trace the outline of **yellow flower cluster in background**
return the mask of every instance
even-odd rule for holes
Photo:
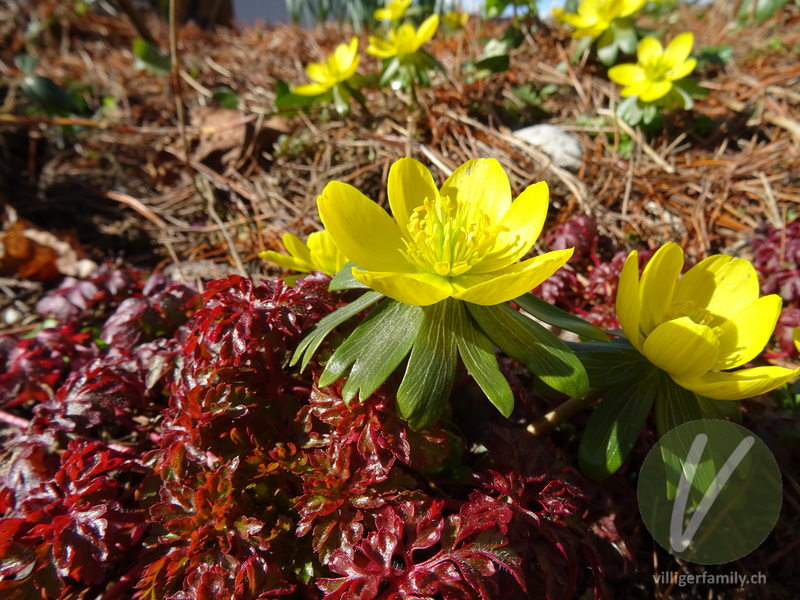
[[[370,36],[366,53],[381,59],[388,59],[396,56],[402,60],[405,56],[411,55],[417,52],[423,44],[430,40],[435,34],[439,24],[439,15],[431,15],[416,30],[410,23],[405,23],[396,29],[390,30],[386,39]]]
[[[689,58],[694,42],[693,33],[682,33],[674,38],[664,49],[659,41],[652,37],[646,37],[641,40],[637,49],[637,63],[616,65],[609,69],[608,75],[611,80],[623,86],[621,93],[622,97],[638,96],[642,102],[651,102],[661,99],[672,90],[674,82],[688,76],[694,69],[697,63],[696,59]]]
[[[441,23],[454,30],[462,29],[467,23],[469,19],[469,14],[459,10],[450,10],[442,16]]]
[[[558,21],[568,24],[574,28],[572,36],[577,38],[584,37],[597,38],[609,28],[614,20],[627,17],[635,13],[645,4],[646,0],[581,0],[577,13],[567,13],[562,9],[553,9],[553,14]]]
[[[701,396],[721,400],[740,400],[768,392],[797,376],[800,371],[774,366],[755,367],[732,371],[756,358],[768,343],[779,317],[782,303],[780,297],[773,294],[759,298],[759,284],[756,271],[749,261],[724,255],[714,255],[700,262],[679,278],[684,263],[683,250],[671,241],[655,252],[639,280],[637,252],[631,252],[621,272],[617,297],[617,311],[621,326],[630,343],[654,365],[667,373],[680,386]]]
[[[323,63],[310,63],[305,69],[307,76],[314,82],[294,87],[292,92],[299,95],[310,96],[320,95],[351,78],[357,70],[360,60],[358,52],[358,39],[354,36],[348,44],[340,44]]]
[[[377,21],[400,21],[404,16],[406,11],[410,5],[412,0],[389,0],[385,7],[375,10],[374,16]]]

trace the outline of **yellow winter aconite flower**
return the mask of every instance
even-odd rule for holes
[[[561,9],[556,9],[552,11],[557,20],[570,25],[576,29],[571,35],[576,38],[583,37],[597,38],[610,27],[612,20],[629,16],[637,11],[645,4],[646,0],[582,0],[579,5],[577,13],[566,13]]]
[[[452,29],[461,29],[466,25],[469,19],[469,14],[458,10],[451,10],[443,15],[442,20],[443,23]]]
[[[433,37],[439,25],[439,15],[432,15],[423,22],[418,29],[414,29],[413,25],[406,23],[389,32],[387,40],[372,36],[369,39],[369,44],[365,52],[380,59],[387,59],[395,56],[402,57],[417,52],[421,46]]]
[[[398,21],[403,18],[405,12],[410,5],[412,0],[389,0],[385,7],[375,10],[374,17],[377,21]]]
[[[291,89],[294,94],[309,96],[315,96],[323,93],[352,77],[355,73],[360,61],[360,56],[358,52],[358,39],[354,36],[348,44],[340,44],[330,56],[323,63],[310,63],[305,70],[307,75],[314,83],[301,85]]]
[[[622,97],[638,96],[643,103],[657,100],[669,93],[673,86],[673,82],[684,78],[693,71],[697,63],[696,59],[688,58],[691,52],[694,39],[692,33],[682,33],[675,37],[664,49],[657,39],[650,37],[643,38],[638,45],[637,54],[637,64],[624,64],[613,66],[607,73],[611,80],[623,86],[621,93]]]
[[[294,235],[287,233],[282,236],[282,241],[290,256],[284,255],[274,251],[266,251],[259,253],[260,257],[287,269],[306,273],[317,270],[330,275],[334,275],[347,263],[347,259],[336,246],[326,230],[310,233],[306,244]]]
[[[797,376],[800,371],[774,366],[757,367],[730,371],[754,359],[763,349],[771,337],[781,310],[781,298],[774,294],[759,298],[759,285],[756,271],[749,261],[724,255],[714,255],[702,261],[679,277],[684,263],[683,250],[671,241],[655,252],[639,280],[637,252],[632,252],[627,259],[620,277],[616,307],[621,326],[627,338],[652,364],[666,372],[680,386],[704,397],[722,400],[739,400],[768,392]]]
[[[388,179],[388,199],[394,218],[352,186],[335,181],[328,184],[318,199],[319,216],[339,249],[357,266],[352,272],[354,277],[376,291],[407,304],[422,306],[434,304],[449,297],[480,305],[497,305],[524,294],[544,281],[569,259],[574,249],[554,251],[519,262],[535,243],[545,221],[549,197],[546,182],[531,185],[512,203],[510,184],[500,164],[494,159],[471,160],[455,170],[439,190],[426,166],[411,158],[403,158],[392,164]]]

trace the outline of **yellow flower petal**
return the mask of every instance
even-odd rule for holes
[[[712,368],[716,370],[723,370],[738,367],[754,359],[764,348],[770,339],[780,316],[782,301],[780,296],[774,294],[760,298],[723,323],[719,328],[718,338],[720,343],[718,360]]]
[[[657,251],[645,267],[640,284],[640,327],[646,336],[665,320],[665,316],[672,302],[673,289],[684,265],[683,252],[680,246],[673,242],[668,242]]]
[[[347,81],[355,72],[360,62],[360,56],[358,53],[358,38],[353,37],[349,44],[342,44],[338,45],[331,58],[333,69],[337,75],[337,82]]]
[[[347,260],[334,243],[331,237],[326,230],[315,232],[309,235],[307,242],[311,262],[315,269],[319,270],[329,275],[334,275],[346,264]]]
[[[430,273],[367,272],[355,268],[351,271],[355,278],[371,288],[389,297],[404,303],[419,306],[425,306],[433,304],[445,299],[451,295],[452,287],[446,278]]]
[[[793,331],[793,341],[795,346],[799,353],[800,351],[800,328],[794,328]]]
[[[313,270],[313,266],[309,263],[295,257],[286,255],[271,250],[267,251],[259,252],[259,257],[275,264],[288,270],[297,271],[307,273]]]
[[[305,67],[305,71],[308,77],[313,81],[322,84],[326,84],[330,82],[330,73],[325,65],[318,63],[311,63]]]
[[[658,61],[662,56],[663,52],[663,48],[659,40],[653,37],[644,37],[639,43],[637,50],[637,60],[640,65],[644,65]]]
[[[715,363],[718,356],[719,341],[711,328],[695,323],[688,317],[681,318],[665,322],[656,327],[647,337],[642,348],[642,353],[655,365],[668,373],[674,378],[696,377],[709,371]]]
[[[408,235],[407,226],[411,215],[416,208],[422,205],[426,198],[433,200],[439,197],[439,192],[429,170],[421,163],[412,158],[404,157],[392,164],[388,175],[387,190],[389,203],[392,213],[404,236]]]
[[[768,366],[740,370],[732,372],[710,372],[698,377],[675,379],[677,384],[704,397],[721,400],[740,400],[764,394],[797,377],[800,373],[800,369],[793,370],[775,366]]]
[[[649,88],[651,84],[648,80],[644,80],[644,81],[633,84],[623,88],[620,93],[622,97],[641,96],[642,93],[646,92]]]
[[[439,24],[439,16],[435,14],[424,20],[417,30],[416,35],[418,46],[422,45],[428,41],[434,36]]]
[[[479,275],[464,275],[452,279],[453,291],[454,298],[475,304],[490,306],[505,302],[528,292],[538,286],[569,260],[575,248],[573,248],[546,253],[489,274]]]
[[[749,261],[724,255],[714,255],[697,264],[681,277],[675,287],[673,303],[693,302],[695,306],[708,310],[713,315],[727,320],[759,298],[759,284],[756,271]],[[721,325],[721,319],[715,319],[711,326]]]
[[[576,29],[579,30],[594,26],[597,21],[596,17],[588,20],[585,15],[570,13],[563,13],[559,19],[563,22],[570,25]]]
[[[319,83],[312,83],[310,84],[305,84],[292,88],[291,92],[297,95],[308,96],[316,96],[326,92],[330,87]]]
[[[676,81],[689,75],[694,69],[697,63],[697,59],[690,59],[678,65],[677,65],[669,70],[666,75],[671,80]]]
[[[622,64],[611,67],[608,72],[608,75],[611,80],[623,86],[631,86],[642,82],[646,80],[646,76],[644,70],[639,65],[631,64]]]
[[[691,53],[694,41],[694,35],[690,32],[686,32],[678,35],[669,43],[664,51],[663,57],[664,63],[669,63],[674,65],[678,65],[685,62]]]
[[[441,188],[440,195],[468,206],[467,214],[474,214],[480,211],[488,215],[492,225],[499,223],[511,206],[511,188],[507,177],[500,163],[494,159],[475,159],[467,162],[456,169],[445,182]]]
[[[644,90],[638,94],[638,95],[642,102],[651,102],[659,99],[666,95],[672,88],[672,84],[671,81],[657,81],[649,83],[651,84]]]
[[[377,204],[369,199],[354,187],[338,181],[334,181],[327,184],[317,201],[320,217],[326,229],[332,237],[334,243],[346,257],[362,268],[373,271],[390,271],[409,272],[413,271],[412,266],[404,259],[399,250],[403,247],[400,230],[392,218]]]
[[[632,251],[627,258],[620,275],[616,299],[616,311],[621,327],[630,343],[640,351],[644,343],[644,339],[640,331],[639,320],[640,300],[638,264],[638,251]]]
[[[469,274],[477,274],[485,273],[506,267],[522,258],[530,249],[538,238],[545,222],[549,200],[549,189],[546,182],[539,182],[525,189],[513,202],[500,223],[499,232],[492,250]]]
[[[624,17],[629,16],[640,9],[646,2],[648,0],[622,0],[622,5],[618,15],[620,17]]]
[[[312,260],[310,251],[307,245],[296,236],[290,233],[286,233],[282,236],[281,241],[289,254],[311,266]]]
[[[366,48],[366,52],[371,55],[381,59],[391,58],[397,54],[397,49],[393,43],[370,35],[368,47]]]
[[[571,35],[575,38],[590,37],[594,39],[600,37],[609,27],[611,23],[603,21],[595,25],[574,31]]]

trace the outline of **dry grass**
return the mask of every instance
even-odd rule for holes
[[[470,84],[458,66],[481,51],[480,39],[501,34],[506,24],[472,20],[462,34],[433,41],[431,51],[448,69],[421,97],[419,109],[410,110],[403,97],[375,90],[367,92],[368,113],[356,105],[350,118],[338,119],[316,110],[290,118],[276,116],[273,89],[278,78],[294,84],[304,80],[303,66],[350,35],[331,28],[307,32],[284,26],[209,33],[188,24],[180,30],[180,91],[166,77],[135,69],[131,46],[136,33],[124,20],[93,14],[77,17],[67,3],[45,0],[2,9],[2,87],[8,90],[0,122],[6,201],[41,228],[72,228],[95,256],[122,254],[124,259],[180,275],[194,263],[216,266],[216,276],[230,270],[259,274],[266,268],[256,255],[259,250],[278,247],[282,232],[308,233],[318,226],[314,199],[332,178],[349,182],[379,202],[385,202],[385,183],[389,165],[407,153],[432,166],[441,178],[470,157],[495,157],[506,167],[516,193],[535,181],[546,180],[551,186],[551,220],[561,223],[580,211],[592,216],[617,246],[658,245],[669,239],[679,241],[696,257],[727,248],[744,254],[748,243],[766,223],[779,226],[800,209],[800,58],[800,10],[791,7],[759,29],[732,30],[729,15],[713,10],[703,16],[684,8],[677,23],[695,32],[697,46],[727,44],[734,46],[734,62],[699,71],[711,93],[689,114],[676,115],[661,134],[649,140],[612,116],[619,92],[588,55],[571,65],[572,40],[562,31],[541,28],[512,53],[511,70]],[[542,106],[549,120],[580,136],[585,148],[583,164],[576,174],[556,167],[544,155],[510,135],[519,122],[505,108],[515,87],[529,83],[538,88],[551,82],[559,88]],[[99,107],[102,96],[116,98],[116,107],[94,117],[67,121],[20,116],[25,99],[16,88],[19,75],[12,58],[26,50],[41,57],[37,72],[65,85],[71,81],[85,85],[88,104]],[[209,109],[214,88],[226,85],[240,94],[241,112],[222,113]],[[188,148],[183,145],[175,109],[176,95],[186,107]],[[24,39],[25,29],[32,20],[51,23],[32,44]],[[60,141],[59,125],[68,122],[84,126],[74,139]],[[168,48],[167,24],[149,19],[154,37]],[[698,133],[693,116],[710,118],[708,132]],[[374,59],[366,57],[361,70],[378,69]]]

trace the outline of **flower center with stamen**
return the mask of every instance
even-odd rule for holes
[[[658,58],[644,65],[643,66],[648,80],[651,81],[656,82],[665,80],[667,72],[671,69],[673,65],[662,57]]]
[[[672,320],[684,317],[688,317],[692,321],[697,324],[707,326],[718,336],[723,332],[719,326],[720,322],[716,315],[704,308],[697,306],[694,301],[688,300],[680,303],[673,303],[669,311],[664,317],[664,321]]]
[[[446,197],[441,197],[437,202],[426,198],[422,206],[417,207],[410,216],[407,229],[411,240],[404,238],[405,250],[400,250],[407,260],[427,270],[433,271],[441,276],[455,277],[464,274],[483,259],[492,248],[496,234],[496,228],[492,227],[489,216],[483,212]]]

